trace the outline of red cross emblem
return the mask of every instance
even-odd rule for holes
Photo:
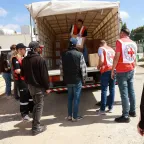
[[[132,58],[134,53],[135,55],[135,53],[131,47],[129,52],[128,50],[128,53]]]

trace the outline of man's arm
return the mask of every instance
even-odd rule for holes
[[[113,62],[112,72],[113,71],[114,71],[118,63],[120,56],[120,52],[116,52]]]
[[[24,76],[24,66],[23,68],[24,64],[24,58],[22,61],[21,72],[20,71],[21,76],[25,77]]]
[[[43,59],[42,58],[40,66],[41,80],[45,89],[48,90],[49,88],[49,76],[48,71],[45,60]]]
[[[83,56],[82,54],[80,61],[81,74],[82,74],[83,81],[85,81],[87,76],[87,67]]]
[[[12,57],[12,63],[14,70],[17,74],[20,74],[21,70],[18,60],[14,57],[13,59]]]
[[[63,72],[62,59],[61,57],[60,62],[60,68],[59,66],[60,70],[60,80],[63,80],[63,76],[64,76]]]
[[[99,62],[97,68],[100,69],[100,68],[103,64],[104,60],[103,49],[101,48],[98,49]]]
[[[114,71],[115,70],[119,60],[121,53],[121,44],[118,40],[116,43],[116,47],[115,56],[113,62],[112,70],[111,77],[113,79],[115,74]]]

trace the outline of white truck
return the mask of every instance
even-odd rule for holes
[[[86,26],[88,34],[86,42],[89,54],[97,52],[98,48],[98,40],[102,39],[106,40],[109,46],[115,48],[115,43],[119,36],[120,27],[119,24],[119,2],[105,2],[85,0],[84,1],[52,1],[38,2],[27,5],[26,6],[30,14],[33,19],[35,27],[35,32],[37,40],[38,41],[45,46],[43,52],[43,56],[46,60],[48,66],[50,70],[48,71],[50,78],[51,90],[56,92],[66,90],[65,85],[60,76],[59,63],[60,58],[61,54],[68,46],[68,41],[70,33],[70,28],[72,24],[75,24],[78,19],[82,19],[84,22],[84,26]],[[99,70],[95,67],[87,67],[88,77],[85,85],[83,85],[83,88],[87,88],[100,86],[100,74]]]

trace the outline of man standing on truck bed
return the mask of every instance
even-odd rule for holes
[[[23,59],[22,72],[21,74],[25,77],[25,80],[28,85],[29,90],[31,95],[32,95],[34,103],[33,115],[32,130],[32,135],[36,135],[45,131],[46,129],[46,127],[40,125],[40,120],[42,115],[44,102],[44,92],[50,93],[49,92],[49,80],[48,71],[45,60],[40,56],[39,51],[40,47],[38,42],[32,42],[29,44],[29,48],[32,50],[28,52],[27,56]]]
[[[130,120],[129,116],[134,117],[136,117],[136,110],[135,105],[136,107],[134,85],[133,86],[134,79],[134,70],[136,62],[137,44],[134,42],[129,38],[130,32],[127,28],[124,29],[122,29],[120,34],[120,38],[116,43],[116,50],[115,59],[114,57],[112,72],[111,76],[113,79],[115,67],[116,68],[117,76],[117,80],[120,92],[122,103],[122,116],[118,118],[115,119],[116,122],[121,123],[126,123],[130,122]],[[129,104],[130,102],[130,106]]]
[[[100,44],[100,48],[98,50],[99,60],[98,69],[100,69],[101,75],[101,107],[99,111],[98,109],[98,114],[101,115],[105,114],[106,103],[108,105],[108,109],[110,109],[107,111],[111,113],[113,109],[113,106],[115,94],[115,78],[113,79],[111,79],[111,73],[113,61],[115,53],[113,49],[111,47],[107,46],[107,45],[106,41],[102,40],[101,40]],[[109,89],[110,95],[109,93],[109,98],[108,100],[107,98],[107,89],[109,85]],[[107,103],[107,99],[108,101]]]
[[[68,115],[67,119],[70,120],[74,121],[74,122],[78,120],[82,119],[82,117],[78,116],[78,111],[80,99],[82,86],[82,82],[84,82],[86,78],[87,74],[85,61],[82,53],[78,51],[76,47],[77,41],[77,39],[75,38],[71,38],[70,41],[70,45],[67,51],[62,54],[62,62],[60,63],[60,67],[61,75],[63,76],[64,80],[64,81],[67,85],[68,89]],[[73,104],[73,100],[74,102],[74,107]],[[73,107],[73,111],[72,109]]]
[[[72,26],[70,30],[71,34],[70,32],[71,36],[72,37],[76,37],[74,38],[79,37],[85,38],[84,39],[84,46],[82,50],[82,54],[83,53],[86,64],[88,65],[88,52],[86,47],[85,42],[87,35],[87,30],[85,26],[83,26],[83,20],[79,19],[77,22],[77,24],[73,25]]]

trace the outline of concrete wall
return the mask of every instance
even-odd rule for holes
[[[26,34],[28,35],[21,34],[17,34],[15,35],[0,35],[0,47],[1,45],[2,49],[6,49],[11,48],[9,47],[13,44],[24,43],[27,47],[31,40],[31,35]]]

